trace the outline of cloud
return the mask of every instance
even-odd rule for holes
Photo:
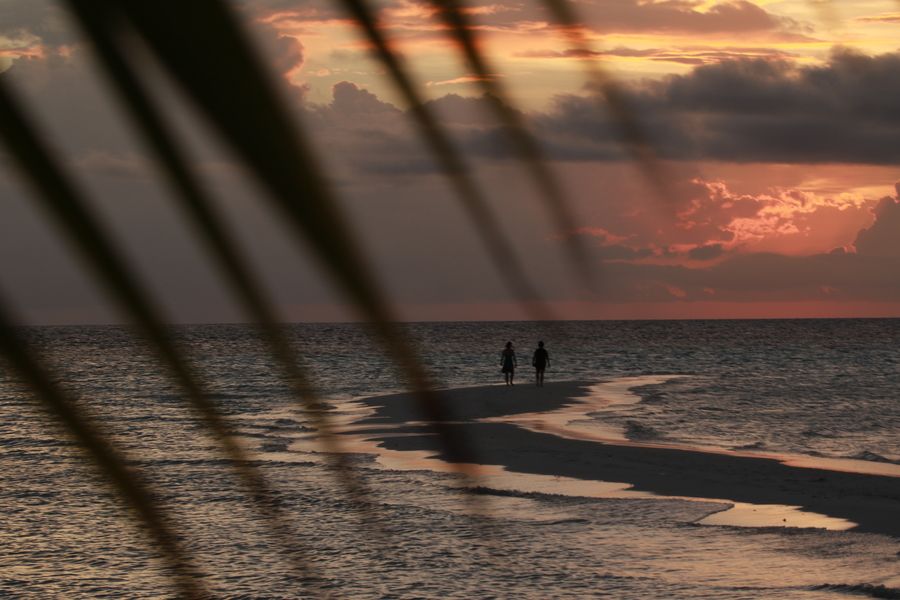
[[[4,39],[11,40],[18,49],[44,47],[55,48],[73,43],[78,38],[74,30],[70,27],[63,10],[58,3],[47,0],[7,0],[0,3],[0,42]],[[0,43],[0,50],[4,46]]]
[[[304,24],[325,22],[346,18],[345,14],[338,8],[338,4],[330,1],[312,0],[301,4],[293,0],[239,0],[234,4],[252,20],[268,24],[280,29],[287,29],[295,32],[303,29]]]
[[[670,62],[691,65],[715,64],[724,61],[746,59],[790,59],[793,55],[785,51],[771,48],[741,47],[721,48],[699,47],[678,47],[670,49],[651,48],[639,49],[620,46],[606,50],[568,49],[563,51],[553,50],[532,50],[515,53],[515,56],[527,58],[564,59],[601,59],[610,57],[633,58],[642,58],[662,62]]]
[[[289,76],[302,67],[304,60],[304,48],[301,42],[295,37],[283,34],[270,24],[260,24],[250,29],[258,43],[262,52],[266,58],[266,62],[278,75]]]
[[[811,163],[834,162],[874,164],[893,164],[900,160],[900,106],[893,100],[900,96],[900,54],[892,53],[872,57],[837,48],[825,66],[805,67],[786,62],[759,59],[729,61],[698,67],[689,74],[630,88],[627,93],[631,105],[661,157],[679,160],[718,160],[740,162]],[[535,128],[555,157],[565,160],[606,160],[623,158],[615,126],[597,109],[597,99],[587,96],[561,95],[551,111],[534,115]]]
[[[856,253],[841,250],[804,256],[790,256],[769,252],[734,253],[726,254],[721,243],[700,246],[687,252],[690,258],[700,260],[726,257],[709,267],[690,267],[681,265],[611,262],[603,268],[609,285],[604,288],[603,300],[621,302],[674,300],[691,301],[707,301],[712,293],[718,301],[795,301],[828,300],[891,302],[900,301],[900,250],[900,198],[888,197],[881,200],[874,212],[875,220],[871,226],[860,231],[855,241]]]
[[[464,75],[466,76],[457,77],[452,79],[435,81],[428,81],[425,85],[429,87],[450,85],[454,85],[462,83],[476,83],[492,79],[473,75]]]
[[[765,253],[734,256],[709,268],[701,269],[675,266],[617,265],[613,276],[624,285],[617,299],[636,301],[653,299],[645,293],[653,288],[652,283],[676,287],[685,291],[684,300],[706,300],[711,289],[719,301],[808,301],[828,298],[849,301],[900,301],[900,282],[895,274],[900,266],[900,261],[895,258],[866,258],[852,254],[822,254],[804,257],[796,257]]]
[[[882,199],[874,210],[875,222],[868,228],[861,230],[853,244],[858,254],[864,256],[900,258],[900,205],[900,183],[897,187],[898,197],[886,197]]]
[[[591,259],[600,262],[606,261],[635,260],[649,257],[654,254],[654,250],[647,247],[635,247],[627,244],[628,237],[613,234],[603,228],[593,227],[583,227],[576,230],[572,235],[587,238],[586,248],[587,246]]]
[[[333,86],[331,103],[324,105],[307,105],[304,116],[321,151],[331,157],[330,163],[340,171],[339,179],[348,185],[354,185],[371,176],[390,179],[434,173],[436,167],[413,130],[405,113],[393,105],[383,101],[367,90],[345,80]]]
[[[636,0],[611,0],[603,2],[580,3],[578,7],[580,16],[590,29],[599,33],[655,33],[700,34],[763,32],[786,30],[796,31],[802,27],[794,21],[773,15],[757,5],[744,0],[736,0],[716,3],[705,10],[698,10],[698,3],[673,0],[647,2]],[[534,24],[547,23],[548,15],[540,6],[527,3],[503,3],[484,2],[471,4],[475,9],[493,7],[479,12],[477,21],[481,26],[509,29],[534,30]]]
[[[602,246],[622,245],[622,249],[606,250],[623,259],[653,256],[683,257],[693,248],[717,244],[730,251],[740,246],[745,251],[818,252],[840,245],[851,245],[856,230],[872,221],[869,211],[875,200],[862,194],[824,194],[802,189],[775,186],[751,193],[737,193],[725,181],[701,178],[691,169],[668,181],[666,218],[626,218],[634,205],[633,195],[647,191],[610,192],[596,221],[587,221],[577,234],[586,235],[587,228],[604,228],[606,232],[619,237],[614,241],[604,240]],[[408,119],[405,112],[355,84],[345,81],[334,86],[332,101],[326,105],[309,107],[314,137],[344,170],[341,180],[350,184],[378,180],[387,185],[398,178],[437,175],[437,168]],[[512,164],[508,136],[495,122],[485,98],[449,94],[428,103],[476,167]],[[570,117],[582,108],[586,114],[556,123],[563,125],[541,136],[542,141],[553,140],[556,158],[582,152],[579,164],[590,165],[590,144],[595,142],[590,123],[597,107],[573,101],[572,107],[564,107]],[[603,160],[615,159],[614,149]],[[543,122],[538,124],[537,131],[546,132]]]
[[[598,301],[692,302],[714,298],[724,301],[836,299],[900,300],[895,274],[900,266],[900,251],[891,234],[900,224],[900,202],[822,194],[789,186],[743,189],[694,170],[669,182],[671,203],[665,212],[638,189],[641,182],[621,183],[635,178],[617,163],[559,161],[559,169],[581,169],[583,180],[563,179],[574,191],[578,221],[607,287]],[[480,246],[411,127],[404,111],[349,80],[336,84],[328,104],[296,104],[316,146],[326,153],[345,202],[364,231],[364,245],[397,298],[404,302],[508,302]],[[80,176],[95,190],[105,217],[116,224],[148,279],[169,295],[176,319],[228,319],[237,314],[220,299],[191,237],[179,232],[179,221],[148,171],[141,145],[131,139],[103,85],[91,75],[81,51],[72,55],[20,60],[6,76],[13,78]],[[826,66],[813,68],[761,61],[728,61],[656,84],[644,84],[630,91],[639,106],[654,108],[670,159],[712,155],[729,123],[766,117],[789,125],[792,115],[809,115],[826,123],[829,111],[857,116],[864,123],[890,123],[897,110],[885,97],[896,77],[895,56],[865,57],[838,52]],[[534,278],[560,302],[585,297],[565,277],[558,258],[559,241],[532,203],[530,184],[509,161],[503,133],[486,112],[486,99],[447,95],[429,103],[472,159],[497,212]],[[214,189],[221,190],[237,230],[241,230],[280,306],[334,302],[334,296],[314,281],[309,264],[298,271],[296,256],[274,241],[279,225],[249,214],[257,208],[252,188],[236,188],[227,167],[207,174]],[[15,214],[5,211],[2,226],[8,251],[0,267],[10,289],[21,288],[27,305],[65,312],[72,279],[44,252],[46,237],[20,225],[30,205],[25,196],[4,186],[3,192],[22,204]],[[599,118],[591,98],[564,95],[551,110],[531,115],[538,134],[557,157],[612,160],[622,157],[611,126]],[[269,30],[272,54],[285,57],[278,70],[302,62],[302,48]],[[191,147],[202,164],[224,155],[202,143]],[[817,237],[823,220],[846,224],[827,237]],[[793,244],[814,238],[808,256],[798,256]],[[94,306],[89,291],[78,292],[80,307]],[[675,153],[675,139],[691,142]],[[182,132],[192,140],[196,133],[189,125]],[[184,114],[172,114],[179,124],[187,122]],[[735,148],[751,143],[736,136]],[[852,251],[827,253],[838,245]]]
[[[719,243],[715,243],[696,247],[688,251],[688,257],[693,260],[710,260],[718,258],[724,254],[725,250],[723,245]]]
[[[854,20],[861,22],[868,23],[900,23],[900,13],[883,13],[878,15],[862,17],[858,17]]]
[[[346,117],[368,119],[379,116],[398,117],[401,112],[391,104],[379,100],[375,95],[351,82],[346,81],[336,84],[333,88],[333,100],[329,108],[340,118]]]
[[[698,2],[679,0],[648,1],[636,0],[610,0],[602,2],[579,3],[579,15],[589,29],[600,34],[627,33],[691,35],[749,34],[785,38],[800,38],[809,28],[791,19],[778,16],[747,0],[732,0],[716,3],[702,10]],[[551,32],[554,26],[546,9],[538,3],[482,1],[468,3],[466,11],[472,19],[475,28],[483,32],[502,32],[516,34],[533,34],[538,31]],[[277,0],[243,0],[240,5],[251,18],[270,23],[281,29],[295,33],[310,31],[324,23],[348,22],[345,14],[332,3],[315,0],[299,6],[296,2]],[[388,0],[377,7],[382,26],[394,36],[429,38],[442,38],[446,34],[435,18],[436,9],[429,0]]]

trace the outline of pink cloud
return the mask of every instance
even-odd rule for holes
[[[638,58],[661,62],[670,62],[694,65],[712,64],[728,60],[761,58],[783,60],[791,58],[792,54],[782,50],[771,48],[739,47],[725,48],[699,47],[678,47],[667,49],[653,48],[639,49],[620,46],[606,50],[569,49],[563,50],[528,50],[515,53],[515,57],[530,58],[588,60],[594,60],[608,58]]]
[[[486,80],[485,78],[475,75],[464,75],[466,76],[457,77],[452,79],[426,82],[426,86],[432,87],[435,86],[441,86],[462,84],[475,83]],[[494,78],[499,77],[499,75],[495,75]]]

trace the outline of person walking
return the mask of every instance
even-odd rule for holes
[[[501,354],[501,371],[505,376],[506,385],[513,385],[514,373],[517,363],[516,356],[514,351],[512,342],[508,341],[504,349]]]
[[[532,364],[536,370],[536,385],[542,387],[544,382],[544,371],[550,364],[549,353],[544,347],[544,341],[538,341],[538,348],[533,352]]]

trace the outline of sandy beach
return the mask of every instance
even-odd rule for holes
[[[592,481],[625,483],[633,490],[661,496],[718,500],[757,505],[785,505],[857,524],[852,530],[900,537],[900,476],[868,472],[866,463],[859,461],[804,461],[794,457],[752,453],[610,439],[580,439],[549,431],[538,431],[514,422],[517,417],[534,413],[554,413],[577,406],[590,391],[593,382],[552,382],[541,388],[525,383],[514,386],[488,386],[452,389],[442,392],[453,420],[447,427],[468,442],[480,464],[500,466],[513,473],[544,475]],[[428,452],[445,461],[439,441],[408,393],[369,398],[363,402],[374,410],[372,415],[358,422],[353,432],[388,450]]]

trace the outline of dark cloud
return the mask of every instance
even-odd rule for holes
[[[333,87],[333,100],[329,108],[340,118],[362,119],[366,121],[373,118],[399,116],[400,111],[391,104],[381,101],[372,93],[350,82],[345,81],[337,84]]]
[[[444,123],[450,125],[456,125],[490,127],[497,123],[493,113],[487,101],[482,97],[464,97],[457,94],[448,94],[440,98],[427,102],[428,108]]]
[[[835,50],[828,64],[820,67],[800,67],[784,61],[740,60],[699,67],[690,73],[628,90],[631,106],[661,157],[676,159],[708,159],[741,162],[790,162],[797,163],[840,162],[875,164],[892,164],[900,160],[900,146],[894,142],[900,135],[900,105],[893,100],[900,96],[900,54],[893,53],[872,57],[845,50]],[[558,158],[573,160],[621,158],[615,127],[599,112],[595,98],[568,95],[558,98],[554,110],[534,117],[538,132]]]
[[[900,281],[895,274],[900,267],[898,258],[868,258],[853,254],[822,254],[800,257],[766,253],[735,255],[709,268],[615,262],[607,263],[603,268],[606,283],[600,297],[607,302],[694,301],[710,300],[746,302],[761,301],[792,301],[830,300],[900,302]]]
[[[581,221],[600,223],[622,235],[602,234],[589,247],[607,285],[602,300],[638,301],[747,300],[863,299],[900,301],[900,251],[891,234],[900,224],[900,204],[895,197],[881,201],[873,224],[858,234],[854,251],[799,257],[734,251],[730,222],[753,217],[776,200],[740,194],[694,178],[672,182],[672,214],[653,222],[648,216],[632,217],[641,201],[638,192],[618,193],[594,173],[576,185]],[[436,177],[417,176],[435,171],[403,111],[350,81],[335,85],[331,103],[298,107],[314,140],[337,170],[343,198],[364,231],[362,240],[399,301],[473,303],[509,300],[458,206]],[[129,135],[106,91],[78,54],[20,61],[4,77],[12,77],[68,161],[94,193],[105,222],[113,223],[146,278],[167,296],[171,312],[178,320],[226,320],[240,316],[223,299],[203,255],[160,189],[140,146]],[[659,108],[655,134],[667,139],[669,155],[683,157],[705,155],[730,129],[720,123],[770,118],[788,123],[792,114],[821,119],[831,111],[856,115],[866,123],[889,123],[898,112],[885,98],[865,98],[864,88],[851,95],[851,83],[885,95],[896,81],[896,57],[861,57],[844,53],[818,69],[748,61],[731,62],[632,92],[640,107]],[[74,306],[83,316],[98,306],[91,288],[59,265],[68,258],[65,247],[48,256],[49,239],[59,239],[41,229],[45,221],[23,226],[32,207],[25,194],[1,181],[5,207],[0,225],[0,270],[5,288],[20,290],[21,304],[33,308],[34,319],[65,319]],[[235,187],[226,163],[222,171],[206,172],[215,187],[280,307],[333,302],[336,297],[291,250],[295,247],[278,237],[279,224],[265,218],[253,187]],[[567,280],[558,256],[559,242],[529,202],[529,181],[503,161],[474,160],[480,178],[535,281],[561,302],[584,297]],[[558,156],[618,158],[620,154],[611,126],[597,119],[596,105],[585,99],[567,95],[548,114],[535,116],[536,130]],[[486,99],[447,96],[431,103],[472,158],[508,157],[503,132],[484,116]],[[683,260],[684,256],[700,260],[720,260],[713,267],[699,268],[645,263]],[[299,47],[274,39],[288,67],[303,58]],[[198,143],[195,156],[201,167],[225,155]],[[680,155],[673,150],[676,138],[688,141]],[[183,113],[172,112],[178,123],[188,122]],[[744,85],[756,81],[763,90]],[[192,139],[191,125],[182,132]],[[758,94],[748,103],[745,94]]]
[[[591,259],[600,262],[606,261],[635,260],[649,257],[654,254],[654,250],[648,247],[634,247],[621,243],[622,238],[613,235],[603,229],[593,228],[580,228],[573,235],[586,238],[585,246],[589,251]]]
[[[4,0],[0,5],[0,37],[5,37],[20,42],[32,43],[53,48],[74,42],[77,38],[76,32],[71,26],[58,2],[47,0]]]
[[[897,187],[898,197],[884,197],[873,211],[876,218],[872,226],[859,232],[854,243],[855,248],[858,254],[868,256],[900,258],[900,183]]]
[[[302,43],[296,38],[282,34],[269,24],[258,24],[250,29],[258,43],[262,52],[266,58],[266,64],[270,65],[274,72],[280,75],[286,75],[302,66],[304,59],[304,49]]]
[[[361,180],[360,176],[393,178],[434,173],[436,168],[429,153],[424,149],[406,114],[392,104],[383,101],[369,91],[345,80],[333,86],[331,102],[325,105],[308,105],[303,115],[321,151],[332,159],[331,163],[341,171],[339,178],[343,183],[354,185]]]
[[[639,122],[659,157],[675,160],[715,160],[737,162],[894,164],[900,160],[900,105],[893,100],[900,96],[900,53],[867,56],[839,48],[824,66],[807,67],[780,60],[754,59],[729,60],[696,68],[689,74],[629,87],[624,91]],[[612,123],[593,96],[559,95],[549,110],[528,115],[534,131],[552,158],[564,161],[598,161],[627,159],[616,123]],[[514,157],[507,133],[493,121],[487,99],[448,95],[429,103],[468,154],[476,158],[502,160]],[[337,94],[331,108],[347,118],[342,122],[332,121],[335,128],[385,129],[384,123],[362,122],[355,116],[361,109],[382,111],[386,124],[402,114],[368,93],[348,89],[349,82],[334,90]],[[410,143],[387,131],[379,138],[391,145],[381,148],[381,155],[415,149]],[[378,136],[371,136],[367,148],[374,151]],[[422,161],[406,161],[421,173]],[[349,102],[362,103],[355,109]]]
[[[881,200],[875,211],[875,221],[870,227],[859,232],[855,244],[857,252],[847,252],[841,247],[830,252],[805,256],[788,256],[772,253],[733,254],[712,266],[704,268],[615,262],[605,265],[604,272],[610,284],[604,289],[604,298],[609,301],[657,301],[668,296],[670,300],[709,300],[712,294],[718,301],[785,301],[824,300],[895,302],[900,301],[900,249],[900,197],[888,197]],[[689,258],[705,260],[725,256],[724,249],[719,243],[696,248],[688,252]]]
[[[689,250],[687,254],[690,259],[695,260],[710,260],[718,258],[724,254],[725,250],[723,244],[709,244],[707,245],[699,246]]]

